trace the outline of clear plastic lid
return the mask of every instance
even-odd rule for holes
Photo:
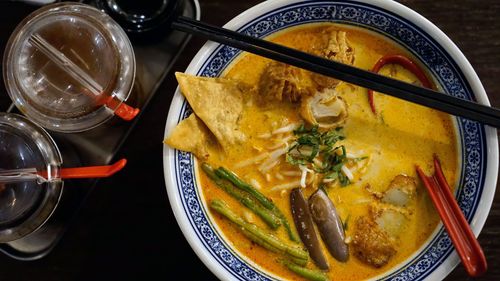
[[[21,112],[44,127],[54,131],[69,132],[77,132],[93,128],[106,121],[115,114],[123,115],[123,103],[128,97],[133,86],[135,73],[135,57],[129,40],[122,28],[106,14],[88,5],[76,3],[60,3],[46,6],[36,11],[22,21],[13,33],[8,43],[4,57],[4,76],[10,97]],[[137,114],[137,110],[128,114]]]
[[[50,136],[40,127],[20,115],[0,113],[0,172],[8,170],[33,169],[46,174],[48,181],[42,183],[35,181],[25,181],[6,183],[0,181],[0,242],[6,242],[18,239],[32,232],[42,225],[50,217],[58,202],[62,189],[62,182],[59,177],[60,166],[62,161],[59,151]]]

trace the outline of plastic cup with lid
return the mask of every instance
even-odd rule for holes
[[[50,130],[69,133],[85,131],[103,124],[115,115],[125,120],[132,120],[139,111],[125,103],[133,88],[136,68],[133,48],[125,32],[112,18],[105,13],[89,5],[77,3],[67,2],[48,5],[37,10],[24,19],[13,32],[7,44],[3,62],[4,79],[9,95],[18,109],[31,120]]]
[[[0,182],[0,243],[10,242],[25,237],[39,228],[47,221],[56,208],[62,193],[63,183],[59,176],[62,159],[56,144],[45,130],[21,115],[4,113],[0,113],[0,172],[7,170],[13,170],[34,169],[46,175],[47,181],[41,182],[35,180],[27,181],[17,181],[8,183]]]

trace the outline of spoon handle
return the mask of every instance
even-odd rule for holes
[[[436,155],[434,157],[434,166],[435,172],[433,176],[426,176],[419,166],[416,167],[417,172],[429,193],[432,200],[454,245],[461,260],[468,274],[473,277],[478,277],[485,273],[487,269],[487,264],[485,256],[479,243],[471,229],[460,208],[454,197],[442,171],[440,163]]]
[[[79,178],[97,178],[108,177],[119,171],[126,165],[127,161],[126,159],[121,159],[113,164],[104,166],[92,166],[72,168],[67,168],[61,169],[60,176],[62,179]]]

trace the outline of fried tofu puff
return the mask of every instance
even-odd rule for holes
[[[259,83],[259,92],[264,96],[265,100],[272,100],[296,102],[302,99],[313,96],[325,89],[334,89],[340,82],[339,80],[279,62],[270,62],[266,67]],[[330,60],[334,60],[342,63],[352,65],[354,61],[354,50],[347,39],[347,34],[343,31],[339,31],[333,28],[329,28],[321,33],[321,44],[316,48],[307,52]]]
[[[389,260],[396,252],[396,241],[391,237],[374,222],[373,219],[365,217],[361,217],[357,219],[355,227],[356,229],[352,241],[354,250],[353,252],[355,256],[364,262],[378,268],[386,264]]]
[[[368,216],[357,218],[353,239],[354,254],[361,260],[377,268],[385,265],[396,252],[399,235],[403,232],[412,213],[412,209],[409,205],[411,200],[415,197],[416,191],[416,184],[414,178],[404,175],[397,175],[391,182],[386,191],[378,196],[381,200],[375,202],[370,206]]]

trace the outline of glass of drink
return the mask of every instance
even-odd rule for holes
[[[47,221],[55,209],[62,193],[63,182],[59,178],[60,167],[62,163],[62,159],[56,144],[44,129],[22,116],[14,114],[0,113],[0,171],[13,170],[19,171],[32,169],[44,174],[47,180],[41,183],[35,180],[25,181],[15,181],[9,182],[4,180],[0,181],[0,243],[10,242],[26,236],[38,229]]]
[[[69,133],[89,130],[107,121],[115,115],[125,120],[132,120],[140,110],[128,106],[125,102],[133,89],[136,65],[132,45],[122,28],[107,14],[89,5],[68,2],[48,5],[37,10],[23,20],[11,35],[5,51],[3,67],[4,79],[9,95],[19,110],[33,121],[50,130]]]

